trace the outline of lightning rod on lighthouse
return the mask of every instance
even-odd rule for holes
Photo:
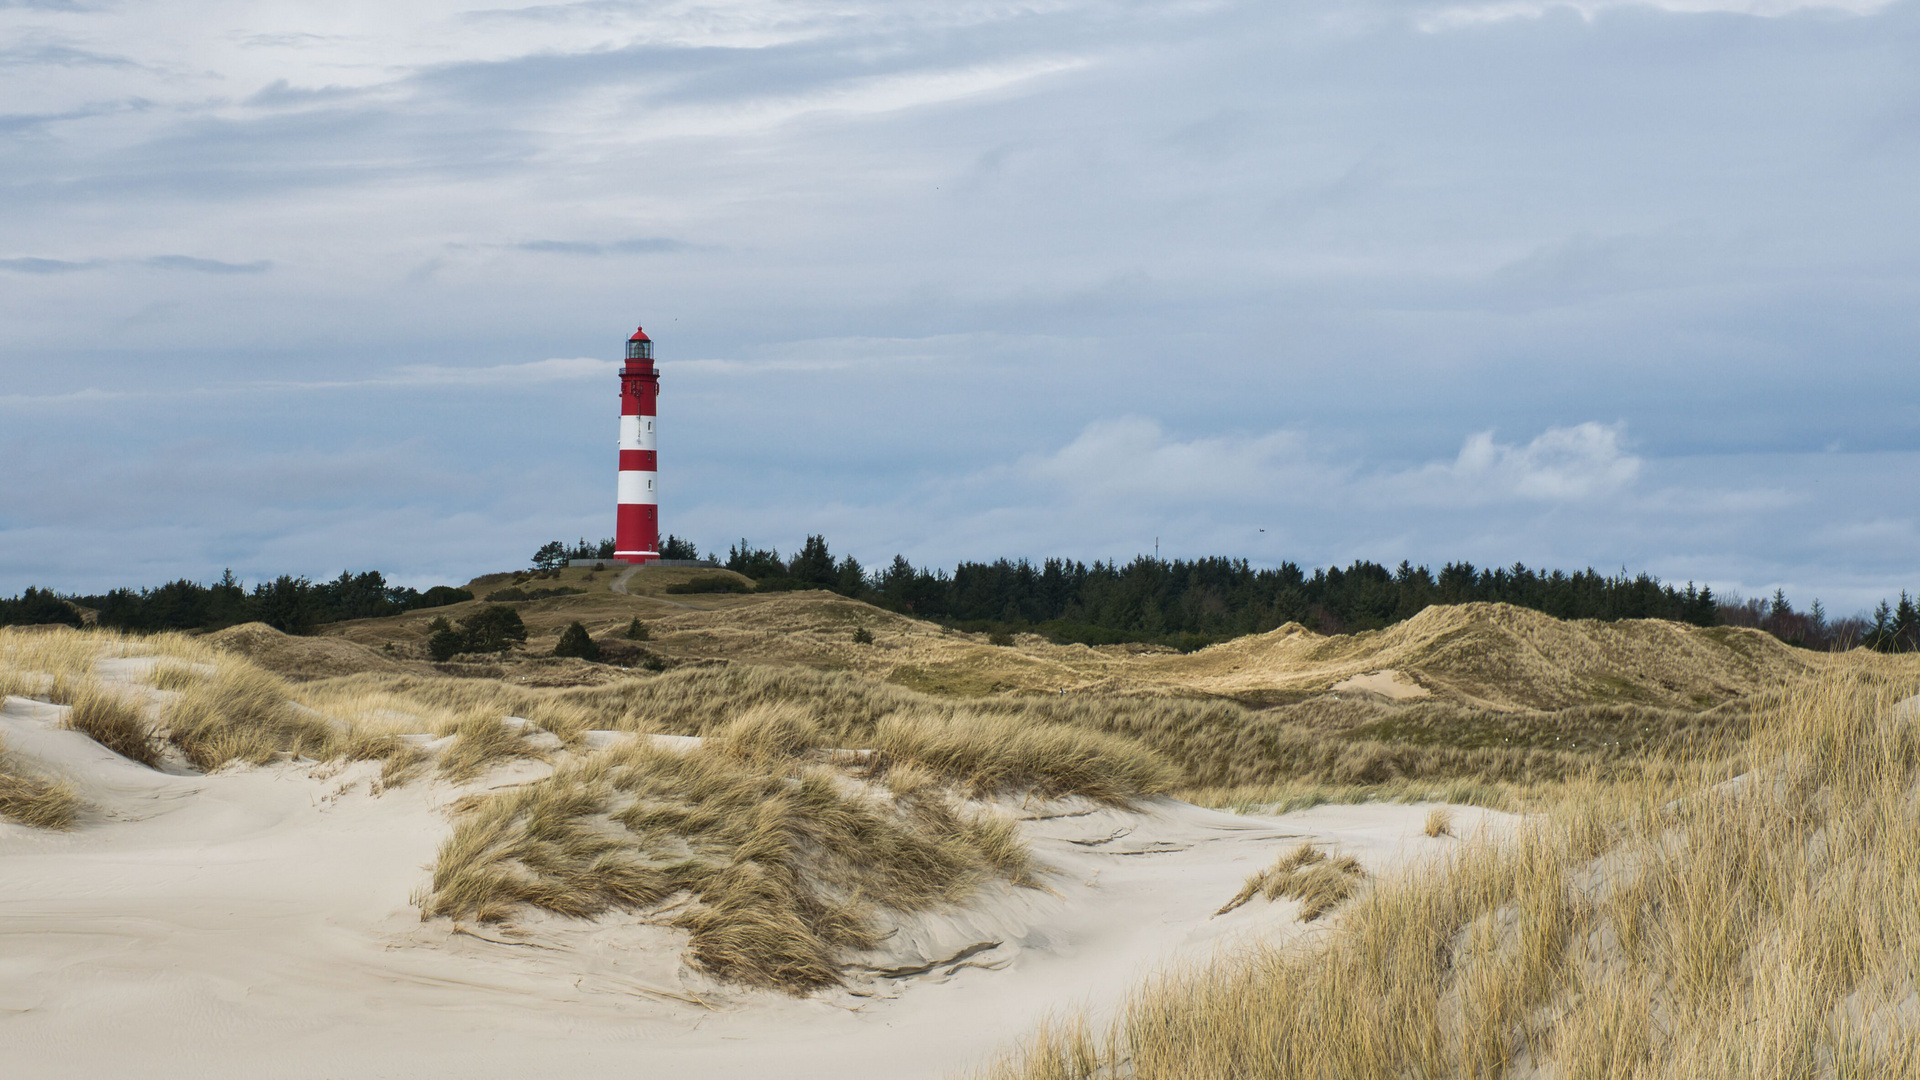
[[[653,363],[653,342],[642,329],[637,329],[626,344],[625,362],[621,372],[621,401],[615,559],[630,563],[648,563],[659,559],[659,528],[658,524],[656,426],[659,379]]]

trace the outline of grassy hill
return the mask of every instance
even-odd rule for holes
[[[476,601],[399,616],[337,623],[324,628],[313,651],[315,671],[304,670],[295,645],[270,666],[295,677],[340,673],[341,656],[323,651],[345,642],[363,647],[368,668],[402,665],[425,671],[427,629],[435,617],[458,621],[493,598],[565,593],[509,602],[530,631],[527,643],[505,658],[489,658],[490,670],[526,665],[551,651],[562,629],[578,620],[597,640],[620,641],[636,616],[651,632],[645,648],[670,663],[713,662],[790,665],[849,672],[942,696],[1036,693],[1165,694],[1229,699],[1255,706],[1285,705],[1325,695],[1448,702],[1493,711],[1550,710],[1586,705],[1629,705],[1698,712],[1744,699],[1785,678],[1831,665],[1831,656],[1792,648],[1756,630],[1696,627],[1662,620],[1567,621],[1498,603],[1437,606],[1385,630],[1325,637],[1293,624],[1186,654],[1153,645],[1058,645],[1036,635],[1019,635],[1010,646],[821,591],[765,594],[667,591],[698,579],[748,582],[728,571],[649,567],[486,575],[467,585]],[[598,681],[612,673],[550,663],[528,677]]]

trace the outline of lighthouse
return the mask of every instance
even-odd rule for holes
[[[636,330],[626,343],[625,362],[620,373],[621,393],[615,560],[639,564],[659,560],[659,531],[657,497],[656,417],[659,379],[653,363],[653,344],[642,328]]]

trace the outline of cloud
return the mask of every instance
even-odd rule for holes
[[[265,273],[273,267],[273,263],[267,260],[239,263],[174,254],[150,256],[131,260],[117,260],[98,258],[83,260],[63,260],[34,257],[0,258],[0,269],[33,274],[62,274],[101,268],[118,263],[139,265],[157,269],[178,270],[220,275],[253,275]]]
[[[1587,422],[1572,427],[1550,428],[1523,446],[1496,443],[1492,430],[1469,435],[1452,463],[1427,465],[1396,479],[1391,488],[1407,495],[1458,497],[1479,500],[1509,498],[1548,502],[1567,502],[1617,494],[1631,485],[1641,472],[1642,460],[1623,449],[1624,426]]]
[[[299,106],[340,101],[363,93],[361,89],[335,85],[313,88],[292,86],[287,79],[278,79],[257,91],[246,99],[246,105],[261,107],[280,107]]]
[[[265,273],[273,267],[273,262],[266,260],[238,263],[176,254],[152,256],[138,260],[145,266],[162,269],[180,270],[219,275],[248,275]]]
[[[437,365],[414,365],[400,368],[390,375],[359,381],[319,384],[292,384],[303,385],[352,386],[360,385],[381,386],[417,385],[520,386],[594,378],[608,378],[617,372],[621,362],[597,358],[553,358],[530,362],[472,367]]]
[[[29,274],[62,274],[92,269],[103,264],[103,260],[70,261],[32,257],[0,258],[0,269]]]
[[[670,237],[636,237],[606,242],[546,240],[523,241],[512,246],[518,249],[531,252],[568,255],[595,256],[672,252],[687,250],[691,245]]]
[[[1204,437],[1184,441],[1171,438],[1157,421],[1137,416],[1093,422],[1059,451],[1026,457],[1011,470],[1027,482],[1048,488],[1075,502],[1121,500],[1156,506],[1188,503],[1263,504],[1285,500],[1306,485],[1319,491],[1350,472],[1311,453],[1305,434],[1284,431],[1242,436]]]
[[[33,45],[21,45],[0,51],[0,66],[33,66],[138,68],[143,66],[124,56],[104,54],[65,45],[48,43]]]
[[[1505,502],[1577,502],[1618,496],[1640,475],[1642,460],[1624,450],[1624,426],[1589,423],[1548,429],[1524,445],[1499,444],[1490,430],[1468,436],[1454,459],[1395,470],[1371,465],[1360,459],[1341,461],[1298,430],[1176,440],[1156,421],[1138,416],[1090,423],[1075,439],[1056,451],[1025,457],[1011,472],[1022,481],[1048,489],[1050,495],[1078,502],[1119,500],[1149,506],[1171,506],[1199,502],[1217,506],[1273,506],[1314,501],[1417,505]],[[1001,480],[998,471],[983,475],[991,483]]]

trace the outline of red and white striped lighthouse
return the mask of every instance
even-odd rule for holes
[[[641,564],[659,559],[659,535],[657,494],[656,417],[659,379],[654,367],[652,340],[638,328],[626,344],[625,363],[621,372],[621,405],[615,560]]]

